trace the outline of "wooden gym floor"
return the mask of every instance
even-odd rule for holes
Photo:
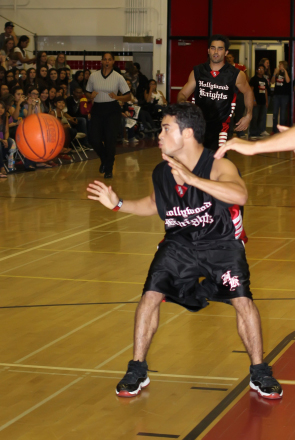
[[[0,311],[1,333],[0,356],[0,440],[131,440],[147,438],[210,439],[294,439],[294,374],[295,286],[295,161],[290,153],[245,158],[235,154],[229,154],[241,171],[249,190],[249,199],[245,211],[245,225],[249,240],[246,249],[251,272],[252,290],[262,317],[265,357],[273,364],[276,377],[284,383],[285,396],[282,401],[270,402],[261,399],[248,389],[249,360],[236,331],[235,312],[230,306],[214,303],[196,315],[168,302],[162,305],[160,326],[148,355],[151,383],[138,397],[131,399],[116,398],[115,388],[132,356],[133,316],[147,272],[158,242],[163,238],[163,222],[157,217],[142,218],[107,210],[98,203],[87,200],[86,185],[98,177],[99,161],[95,160],[24,174],[12,175],[5,181],[1,178],[1,225],[0,270],[1,290]],[[124,153],[117,156],[112,185],[123,198],[140,198],[152,192],[151,172],[161,158],[157,147]]]

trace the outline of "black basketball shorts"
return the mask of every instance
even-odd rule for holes
[[[192,311],[197,311],[207,306],[209,301],[218,301],[231,304],[230,300],[239,297],[247,297],[252,299],[250,288],[250,275],[243,244],[240,240],[218,241],[202,243],[195,247],[189,246],[166,238],[159,246],[150,267],[144,287],[143,294],[149,291],[155,291],[164,294],[167,302],[173,302],[183,306]],[[206,278],[199,283],[199,277]]]

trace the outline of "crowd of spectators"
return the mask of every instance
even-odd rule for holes
[[[27,50],[30,39],[27,35],[15,36],[13,22],[7,22],[3,32],[0,36],[0,178],[6,178],[8,172],[13,172],[14,168],[13,156],[17,150],[15,138],[17,128],[23,119],[34,113],[48,113],[58,118],[64,126],[66,134],[66,145],[60,157],[65,160],[72,159],[69,155],[72,151],[71,141],[76,137],[77,133],[83,133],[79,140],[85,149],[92,149],[88,139],[88,134],[91,122],[91,110],[92,102],[87,99],[85,93],[87,83],[91,74],[89,69],[72,72],[64,53],[58,53],[54,56],[48,56],[45,51],[41,51],[34,55],[30,56]],[[126,63],[125,73],[114,67],[128,82],[132,98],[128,103],[122,103],[122,132],[119,136],[118,142],[129,143],[137,143],[135,130],[140,128],[145,132],[147,137],[154,138],[158,129],[157,121],[161,119],[162,108],[168,103],[162,93],[157,91],[157,84],[155,80],[149,80],[140,70],[140,64],[131,62]],[[36,168],[36,164],[25,159],[24,164],[25,170],[33,172]],[[40,166],[45,167],[55,166],[54,161]],[[4,159],[8,159],[8,166],[4,167]]]

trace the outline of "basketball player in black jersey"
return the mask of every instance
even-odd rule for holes
[[[237,316],[238,332],[246,348],[251,360],[250,371],[251,375],[250,386],[265,398],[278,399],[282,397],[282,390],[279,384],[272,376],[271,368],[262,360],[262,342],[260,318],[258,311],[252,300],[250,289],[249,271],[241,235],[243,231],[241,216],[232,215],[238,205],[244,205],[247,200],[247,190],[234,165],[226,159],[214,160],[213,152],[203,147],[202,143],[205,130],[205,123],[201,110],[188,102],[167,107],[162,123],[162,130],[159,136],[159,146],[162,151],[164,161],[155,167],[153,174],[154,191],[150,196],[137,200],[121,200],[112,189],[101,182],[96,181],[88,186],[89,198],[98,201],[110,209],[142,216],[149,216],[158,214],[165,223],[165,238],[159,245],[145,283],[141,300],[137,308],[135,320],[134,357],[129,363],[127,373],[117,386],[116,390],[117,396],[128,397],[136,396],[150,382],[147,372],[148,368],[146,358],[152,338],[158,328],[160,304],[164,300],[181,305],[191,311],[197,311],[209,305],[207,300],[225,302],[234,306]],[[200,284],[199,277],[206,277]]]
[[[247,113],[237,122],[235,131],[243,131],[247,129],[252,118],[252,113],[254,97],[251,89],[248,83],[245,73],[241,71],[225,61],[225,57],[228,53],[229,45],[229,40],[224,35],[214,35],[209,39],[208,48],[209,60],[205,63],[194,67],[194,69],[189,76],[188,81],[179,93],[176,101],[183,102],[187,101],[191,94],[195,91],[195,103],[202,109],[206,122],[206,129],[204,142],[204,146],[215,151],[227,140],[228,133],[231,117],[234,112],[236,103],[237,89],[244,94],[244,100]]]

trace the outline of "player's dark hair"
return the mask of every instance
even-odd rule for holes
[[[185,102],[185,103],[172,104],[163,109],[163,116],[175,116],[177,125],[178,124],[181,134],[185,128],[191,128],[193,131],[194,137],[199,144],[203,143],[206,125],[205,118],[204,120],[203,114],[200,108],[194,104]]]
[[[216,34],[211,36],[208,42],[208,48],[210,48],[212,44],[213,41],[223,41],[225,46],[225,50],[228,51],[230,46],[230,44],[229,39],[225,36],[220,34]]]
[[[115,57],[113,53],[114,52],[108,51],[104,51],[106,52],[102,52],[102,56],[101,59],[103,59],[106,54],[110,54],[113,60],[115,59]]]

